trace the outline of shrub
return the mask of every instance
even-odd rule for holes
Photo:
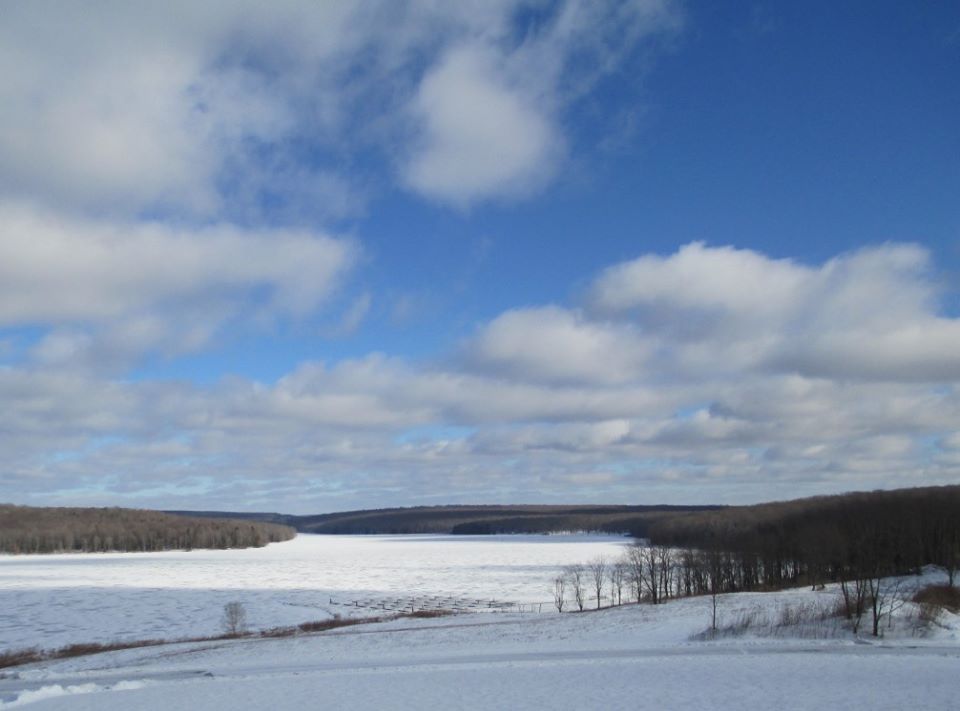
[[[34,662],[41,661],[43,656],[40,650],[35,648],[24,649],[5,652],[0,652],[0,668],[11,667]]]
[[[925,605],[956,613],[960,612],[960,589],[946,585],[931,585],[918,590],[913,597],[913,602],[923,606]]]
[[[236,601],[225,603],[222,622],[225,633],[229,636],[238,636],[244,633],[246,626],[246,611],[243,603]]]

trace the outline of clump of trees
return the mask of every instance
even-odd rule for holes
[[[291,539],[297,533],[290,527],[260,522],[188,517],[146,510],[115,508],[46,508],[0,505],[0,552],[15,554],[57,553],[64,552],[153,551],[201,548],[225,549],[230,548],[261,547],[269,543]]]
[[[588,599],[594,599],[598,610],[606,599],[611,607],[626,602],[661,604],[671,599],[693,596],[710,596],[710,629],[715,632],[717,628],[719,598],[722,594],[771,587],[753,588],[743,586],[747,577],[741,568],[742,558],[737,554],[717,549],[705,550],[680,549],[637,542],[628,548],[620,560],[610,563],[600,557],[588,563],[567,566],[554,582],[554,605],[560,613],[566,608],[568,590],[579,612],[586,608]],[[905,591],[898,578],[888,578],[870,569],[856,572],[854,577],[840,580],[840,612],[848,620],[853,631],[858,633],[864,620],[871,621],[873,636],[879,636],[881,624],[907,602]]]
[[[566,566],[554,582],[554,605],[561,613],[566,605],[568,592],[579,611],[583,611],[592,600],[596,609],[602,608],[604,599],[611,605],[621,605],[625,602],[647,602],[658,604],[670,598],[685,595],[700,594],[704,591],[689,585],[685,588],[681,583],[705,577],[681,572],[684,559],[691,565],[700,557],[682,556],[675,549],[659,546],[649,546],[642,542],[637,542],[630,546],[619,560],[610,561],[600,556],[585,563]]]

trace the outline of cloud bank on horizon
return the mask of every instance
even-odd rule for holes
[[[750,53],[810,65],[797,17],[718,16],[668,0],[433,2],[257,3],[238,1],[200,3],[25,3],[8,6],[0,31],[0,398],[0,499],[16,503],[312,511],[454,502],[739,502],[871,488],[960,482],[960,320],[955,277],[960,216],[948,196],[960,183],[948,149],[958,148],[959,100],[942,98],[950,73],[926,75],[933,90],[881,125],[868,162],[838,153],[832,141],[867,140],[848,109],[823,103],[836,128],[801,132],[809,116],[781,129],[799,148],[742,121],[707,145],[696,145],[735,113],[776,126],[798,112],[795,106],[737,95],[741,74],[759,86],[790,75],[750,61]],[[801,202],[836,226],[807,241],[766,227],[796,219],[797,195],[768,178],[774,160],[784,160],[782,181],[810,181]],[[863,50],[899,26],[889,17],[856,38],[837,36],[837,46]],[[938,50],[915,61],[946,68],[957,59],[957,43],[945,32]],[[841,191],[879,192],[886,203],[836,207]],[[725,80],[732,92],[705,114],[692,104]],[[830,87],[819,79],[784,88],[826,101]],[[915,142],[899,157],[872,151],[892,140]],[[920,165],[935,186],[910,203]],[[750,223],[740,199],[765,183]],[[897,91],[871,92],[864,94],[901,105]],[[814,179],[820,169],[839,177],[827,188]],[[943,129],[890,133],[906,123]],[[690,226],[699,211],[716,232]],[[819,22],[838,24],[820,7]]]

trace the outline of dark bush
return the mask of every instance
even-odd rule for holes
[[[930,585],[917,591],[913,597],[913,602],[923,605],[930,605],[939,608],[948,610],[953,613],[960,613],[960,589],[945,585]]]

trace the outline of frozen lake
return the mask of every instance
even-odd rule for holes
[[[46,648],[79,642],[185,637],[219,633],[224,603],[235,600],[244,602],[250,628],[259,629],[323,619],[335,615],[376,615],[372,608],[350,607],[358,602],[378,605],[415,596],[448,596],[458,599],[543,604],[545,612],[551,604],[553,579],[563,566],[603,556],[616,559],[630,540],[622,537],[583,535],[553,536],[339,536],[299,535],[294,540],[257,549],[218,551],[199,550],[150,553],[74,554],[40,556],[0,556],[0,650],[38,646]]]

